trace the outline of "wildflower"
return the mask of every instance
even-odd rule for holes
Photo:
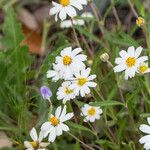
[[[137,27],[138,25],[139,27],[145,24],[145,19],[141,17],[138,17],[136,20]]]
[[[75,79],[74,77],[72,83],[71,88],[75,88],[74,89],[75,96],[76,95],[78,96],[79,94],[83,97],[87,94],[91,93],[90,92],[90,88],[88,87],[92,87],[92,88],[96,87],[97,84],[95,82],[91,81],[96,78],[96,75],[90,75],[90,73],[91,69],[89,68],[85,69],[85,68],[81,70],[76,72],[75,72],[74,76],[75,74]]]
[[[52,93],[50,89],[46,86],[42,86],[41,88],[41,92],[43,99],[48,100],[50,100],[50,98],[52,95]]]
[[[80,10],[84,9],[83,8],[82,4],[83,5],[87,5],[87,0],[81,0],[83,1],[79,0],[59,0],[59,3],[57,3],[53,1],[52,0],[52,4],[54,7],[50,9],[49,14],[51,15],[55,15],[55,19],[57,22],[58,18],[58,14],[59,16],[59,17],[62,21],[66,19],[67,17],[67,15],[72,18],[76,16],[77,14],[75,8],[76,8]]]
[[[148,125],[144,124],[140,125],[139,129],[144,133],[148,134],[144,136],[138,141],[142,144],[144,144],[144,148],[147,150],[149,150],[150,148],[150,117],[147,118]]]
[[[85,23],[83,19],[75,19],[75,18],[71,20],[66,20],[61,22],[60,27],[63,28],[69,28],[73,26],[74,25],[83,26]]]
[[[137,72],[141,74],[148,73],[150,72],[150,68],[148,67],[148,63],[142,62],[144,63],[141,63],[138,67]]]
[[[60,79],[62,79],[62,78],[58,69],[57,70],[57,65],[55,64],[53,64],[53,70],[48,70],[47,73],[47,78],[52,78],[52,81],[56,82],[57,81]]]
[[[101,107],[97,107],[91,106],[87,104],[85,104],[81,109],[82,112],[81,113],[82,116],[85,116],[84,122],[91,121],[89,122],[93,122],[97,119],[100,119],[101,116],[99,115],[102,114],[102,109],[99,108]]]
[[[66,115],[66,106],[64,106],[63,110],[61,106],[60,106],[56,109],[55,114],[56,115],[52,115],[52,113],[48,121],[43,124],[41,128],[41,129],[44,133],[44,137],[46,137],[49,133],[48,141],[50,142],[54,142],[54,140],[55,140],[57,136],[59,136],[63,134],[63,131],[69,131],[69,127],[65,124],[63,123],[68,120],[69,120],[73,117],[73,113],[67,113]]]
[[[115,59],[115,63],[118,65],[114,67],[114,72],[121,72],[125,70],[125,80],[128,80],[128,77],[132,78],[133,77],[134,77],[136,72],[139,65],[139,64],[143,63],[143,62],[148,60],[148,57],[146,56],[139,57],[141,53],[143,48],[142,47],[138,47],[135,51],[135,49],[133,46],[129,47],[127,52],[124,50],[120,51],[119,56],[120,54],[120,57]]]
[[[35,128],[32,128],[31,132],[30,130],[30,135],[33,141],[29,142],[30,141],[26,141],[25,140],[24,145],[27,149],[28,150],[43,150],[41,149],[45,150],[43,149],[46,148],[49,144],[50,143],[41,142],[43,139],[43,134],[41,131],[38,138],[38,136]]]
[[[85,67],[85,63],[84,65],[83,60],[84,62],[87,58],[87,56],[83,54],[79,54],[82,50],[81,48],[77,48],[73,50],[72,51],[72,47],[68,47],[64,49],[61,52],[61,56],[57,56],[56,58],[57,68],[60,72],[61,76],[63,76],[64,80],[65,78],[66,80],[71,78],[76,71]]]
[[[100,57],[100,58],[103,62],[107,62],[109,59],[109,55],[107,53],[103,53]]]
[[[63,102],[63,103],[67,103],[65,102],[71,99],[74,99],[75,98],[74,89],[70,87],[71,83],[70,81],[65,81],[67,82],[63,82],[61,86],[61,87],[58,88],[57,97],[58,100],[61,100],[62,98]]]

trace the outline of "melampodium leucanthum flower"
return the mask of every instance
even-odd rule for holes
[[[83,8],[82,4],[83,5],[87,5],[87,0],[59,0],[59,3],[57,3],[53,1],[52,0],[52,4],[54,7],[50,9],[49,14],[51,15],[55,15],[55,19],[57,22],[58,18],[59,15],[59,17],[62,21],[66,19],[67,17],[67,15],[72,18],[76,16],[77,14],[75,7],[76,8],[79,10],[82,10]]]
[[[57,95],[57,99],[59,100],[63,100],[64,105],[66,102],[67,101],[68,101],[75,98],[75,96],[74,89],[70,87],[71,83],[70,81],[66,81],[62,83],[61,87],[58,88]]]
[[[134,77],[136,72],[137,72],[138,66],[145,61],[149,60],[148,59],[148,57],[147,56],[143,56],[139,57],[141,53],[143,48],[142,47],[138,47],[136,50],[133,46],[129,47],[127,51],[123,50],[120,51],[119,54],[121,56],[115,59],[115,63],[118,65],[114,67],[114,72],[120,72],[125,71],[125,80],[129,80],[127,79],[130,78]]]
[[[28,142],[30,141],[26,141],[25,140],[24,145],[27,150],[44,150],[49,144],[50,143],[42,142],[43,138],[43,134],[41,131],[38,138],[38,136],[35,128],[32,128],[31,132],[30,130],[30,135],[33,141]]]
[[[43,99],[48,100],[50,100],[50,98],[52,95],[52,93],[50,89],[46,86],[42,86],[40,90],[41,92],[41,96],[42,94]]]
[[[139,64],[137,72],[141,74],[149,73],[150,72],[150,68],[148,66],[148,62],[144,62],[140,64]]]
[[[150,150],[150,116],[149,118],[148,116],[147,121],[149,125],[144,124],[140,125],[139,129],[144,133],[148,134],[144,136],[138,141],[142,144],[144,144],[144,148],[147,150]]]
[[[84,120],[84,122],[90,121],[88,122],[93,122],[97,119],[100,119],[101,116],[100,116],[102,113],[102,109],[99,108],[101,107],[97,107],[91,106],[87,104],[85,104],[81,109],[81,115],[85,117]]]
[[[77,48],[72,50],[72,47],[68,47],[64,48],[61,52],[59,57],[58,55],[55,60],[55,68],[52,68],[58,71],[56,72],[59,72],[59,76],[66,80],[70,80],[70,78],[72,78],[75,72],[76,72],[81,69],[85,68],[85,64],[83,63],[86,59],[87,61],[87,56],[83,54],[79,54],[83,51],[82,50],[81,48]]]
[[[60,106],[56,109],[55,114],[56,115],[52,115],[52,113],[49,117],[49,120],[42,125],[41,130],[44,134],[44,138],[45,137],[49,134],[48,141],[50,142],[54,142],[54,140],[55,140],[57,136],[59,136],[63,134],[63,131],[69,131],[69,127],[65,124],[63,123],[68,120],[69,120],[73,117],[73,113],[67,113],[66,115],[66,106],[64,106],[63,110],[61,106]]]
[[[95,73],[94,75],[90,75],[90,73],[91,69],[89,68],[85,69],[84,67],[83,69],[75,72],[74,75],[76,77],[72,78],[72,84],[70,86],[73,90],[74,88],[74,92],[76,96],[82,95],[80,96],[84,97],[87,94],[91,93],[90,92],[90,88],[92,88],[96,87],[97,84],[91,80],[94,80],[96,77]]]

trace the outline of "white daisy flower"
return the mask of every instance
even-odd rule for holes
[[[81,113],[82,116],[85,116],[84,121],[84,122],[91,121],[89,122],[93,122],[97,119],[100,119],[101,116],[100,116],[102,113],[102,109],[99,107],[89,106],[91,105],[85,104],[81,109],[82,112]]]
[[[50,9],[49,14],[51,15],[55,15],[55,19],[57,22],[58,18],[58,14],[59,16],[59,17],[62,21],[66,19],[67,17],[67,15],[72,18],[76,16],[77,14],[75,8],[80,9],[78,10],[82,10],[83,8],[82,4],[83,5],[87,5],[87,0],[59,0],[59,3],[57,3],[53,1],[52,0],[52,4],[54,7]]]
[[[57,68],[56,64],[53,64],[53,70],[48,70],[47,73],[47,78],[52,78],[52,81],[56,82],[57,81],[60,79],[62,79],[62,78],[58,69]]]
[[[63,134],[63,131],[69,131],[69,127],[65,124],[63,123],[68,120],[69,120],[73,117],[73,113],[67,113],[66,115],[66,106],[64,106],[63,110],[61,106],[59,106],[56,110],[55,115],[51,115],[48,121],[43,124],[41,128],[41,129],[44,133],[44,137],[46,137],[49,133],[48,141],[50,142],[54,142],[54,140],[55,140],[57,136],[59,136]]]
[[[147,150],[150,150],[150,117],[147,118],[148,125],[144,124],[140,125],[139,129],[144,133],[148,134],[144,136],[138,141],[142,144],[144,144],[144,148]]]
[[[125,80],[129,80],[127,79],[130,78],[134,77],[138,67],[140,63],[141,63],[148,60],[148,57],[146,56],[139,57],[141,53],[143,48],[142,47],[138,47],[135,51],[135,49],[133,46],[129,47],[127,52],[124,50],[120,51],[119,55],[121,56],[117,58],[116,57],[115,62],[117,65],[118,66],[114,67],[114,72],[121,72],[125,70]]]
[[[66,102],[67,101],[75,98],[74,89],[70,87],[71,83],[70,81],[65,81],[67,82],[63,82],[61,86],[61,87],[58,88],[57,95],[57,99],[59,100],[63,100],[64,105]]]
[[[148,63],[142,62],[144,63],[140,63],[140,65],[138,67],[137,72],[141,74],[148,73],[150,72],[150,68],[148,67]]]
[[[72,21],[70,20],[66,20],[61,22],[60,27],[63,28],[69,28],[73,26],[74,25],[82,26],[86,23],[85,22],[83,19],[75,19],[75,17]]]
[[[74,88],[74,92],[76,96],[77,95],[78,96],[79,94],[83,97],[87,94],[91,93],[90,92],[90,87],[94,88],[94,86],[95,88],[97,84],[95,82],[91,81],[96,78],[96,75],[90,75],[90,73],[91,69],[89,68],[85,69],[85,68],[79,71],[76,71],[74,74],[75,78],[73,78],[72,85],[69,87]]]
[[[31,132],[30,130],[30,135],[33,141],[29,142],[30,141],[26,141],[25,140],[24,145],[27,150],[45,150],[45,148],[50,144],[48,143],[42,142],[43,138],[43,134],[41,131],[38,138],[38,136],[35,128],[32,128]]]
[[[87,60],[87,56],[83,54],[79,54],[82,50],[81,48],[77,48],[73,50],[72,51],[72,47],[68,47],[64,49],[61,52],[61,56],[57,56],[56,59],[57,66],[57,70],[59,70],[61,75],[66,80],[71,78],[72,76],[73,78],[73,74],[80,69],[84,68],[85,67],[85,63],[84,65],[83,61]]]

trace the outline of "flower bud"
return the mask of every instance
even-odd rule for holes
[[[141,17],[138,17],[136,20],[137,27],[138,25],[139,27],[145,24],[145,19]]]
[[[103,62],[107,62],[109,59],[109,55],[107,53],[103,53],[100,57],[100,58]]]

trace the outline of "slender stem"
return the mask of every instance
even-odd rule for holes
[[[138,14],[134,8],[134,7],[131,1],[129,0],[128,1],[128,2],[130,6],[131,10],[136,17],[138,18]]]
[[[81,46],[77,36],[77,34],[74,27],[73,20],[71,18],[72,27],[74,35],[74,37],[76,41],[77,46],[80,48],[81,48]]]
[[[95,149],[91,147],[79,139],[75,136],[69,132],[67,132],[69,135],[79,142],[84,146],[91,150],[95,150]]]
[[[52,104],[51,100],[49,98],[49,105],[50,109],[48,115],[48,120],[50,116],[51,117],[53,107]]]

